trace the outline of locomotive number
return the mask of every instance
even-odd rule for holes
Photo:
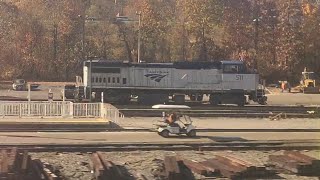
[[[241,81],[243,80],[243,75],[236,75],[236,80]]]

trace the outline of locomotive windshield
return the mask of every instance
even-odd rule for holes
[[[223,73],[234,74],[246,73],[245,72],[245,68],[243,64],[224,64],[223,67]]]

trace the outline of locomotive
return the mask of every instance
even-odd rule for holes
[[[235,104],[242,106],[246,104],[249,99],[260,104],[265,104],[267,100],[263,89],[259,87],[259,75],[256,73],[247,69],[244,63],[240,61],[232,61],[192,62],[181,61],[169,63],[135,63],[115,61],[97,60],[90,61],[85,61],[83,67],[83,80],[84,92],[86,97],[91,96],[90,92],[95,94],[95,99],[100,99],[103,91],[103,98],[105,102],[114,103],[128,103],[132,97],[137,97],[137,101],[142,104],[148,104],[165,103],[172,101],[176,104],[184,104],[187,96],[193,101],[203,101],[204,94],[208,96],[210,104],[214,105],[223,104]]]

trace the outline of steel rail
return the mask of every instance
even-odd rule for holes
[[[17,127],[0,127],[0,132],[156,132],[158,131],[154,128],[126,128],[128,129],[122,128],[117,128],[95,127],[36,127],[32,128],[32,127],[27,128],[19,126]],[[204,129],[200,128],[202,129],[196,129],[197,132],[236,132],[263,133],[268,132],[272,133],[277,132],[309,132],[313,132],[320,133],[320,129],[303,129],[299,128],[295,129],[216,129],[210,128]]]
[[[260,141],[238,142],[221,142],[203,143],[199,142],[169,143],[122,143],[88,144],[35,144],[1,144],[0,147],[2,149],[11,148],[15,147],[22,150],[27,150],[30,152],[83,152],[106,151],[151,151],[155,150],[180,151],[192,150],[199,151],[224,150],[232,150],[236,151],[251,150],[316,150],[320,148],[320,144],[319,141],[309,140],[302,141]]]
[[[230,111],[208,110],[195,110],[191,111],[187,110],[189,111],[179,111],[182,113],[186,115],[197,117],[238,117],[259,118],[266,118],[278,115],[278,114],[282,114],[284,116],[288,118],[316,118],[320,116],[318,114],[310,113],[306,112],[308,111],[299,112],[277,111],[265,111],[267,112],[259,111],[234,111],[230,110]],[[141,117],[153,117],[158,116],[162,114],[162,111],[169,111],[167,110],[159,110],[143,109],[137,110],[139,109],[129,110],[120,109],[119,111],[126,117],[132,117],[136,116]]]

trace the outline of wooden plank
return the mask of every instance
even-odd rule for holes
[[[217,155],[216,154],[215,159],[216,159],[222,163],[227,165],[231,167],[234,167],[235,170],[236,168],[238,172],[246,170],[247,168],[251,166],[251,167],[254,165],[247,163],[246,163],[238,159],[230,157]]]
[[[116,164],[115,164],[111,161],[106,160],[105,156],[100,152],[97,152],[97,154],[99,157],[105,169],[105,173],[104,177],[109,180],[119,180],[126,179],[125,176]]]
[[[28,168],[29,159],[30,159],[32,158],[28,155],[28,151],[23,151],[22,158],[21,167],[21,171],[24,173],[26,173]]]
[[[31,170],[33,173],[35,177],[35,179],[44,179],[44,175],[42,170],[41,167],[40,168],[37,162],[37,160],[33,160],[30,162]]]
[[[1,152],[1,156],[2,156],[0,164],[0,177],[6,177],[8,172],[9,172],[8,163],[7,151],[4,149],[2,149]]]
[[[290,171],[296,173],[298,173],[298,162],[294,160],[286,158],[285,156],[281,155],[269,155],[269,161],[270,163],[275,165],[279,167]]]
[[[93,169],[94,175],[96,179],[99,179],[104,176],[104,172],[105,170],[101,161],[100,160],[100,159],[97,153],[93,153],[91,157],[91,160],[93,164]]]
[[[237,171],[224,164],[219,161],[215,159],[211,159],[201,162],[200,163],[205,166],[212,168],[217,169],[221,175],[225,177],[230,178],[234,177]]]
[[[221,161],[225,164],[230,165],[228,166],[233,166],[240,169],[241,170],[237,172],[243,177],[248,177],[261,176],[265,176],[270,175],[270,171],[269,173],[264,166],[260,166],[258,167],[249,162],[239,159],[235,157],[229,156],[223,156],[217,155],[214,157],[220,161]]]
[[[179,167],[175,156],[165,156],[164,160],[164,164],[165,168],[166,176],[169,180],[178,180],[182,179],[182,175],[181,175]]]
[[[192,160],[185,159],[181,157],[177,157],[177,161],[183,163],[183,165],[184,165],[191,170],[191,171],[201,175],[207,176],[217,172],[217,170],[215,169],[204,165],[199,162]]]
[[[299,152],[293,151],[286,151],[285,150],[284,155],[286,155],[292,158],[298,160],[296,161],[304,162],[309,164],[316,163],[316,161],[319,161],[320,163],[320,160],[317,159],[306,155]]]
[[[17,159],[18,153],[17,148],[12,148],[9,154],[10,160],[8,165],[9,167],[9,171],[13,171],[15,170],[15,166]]]

